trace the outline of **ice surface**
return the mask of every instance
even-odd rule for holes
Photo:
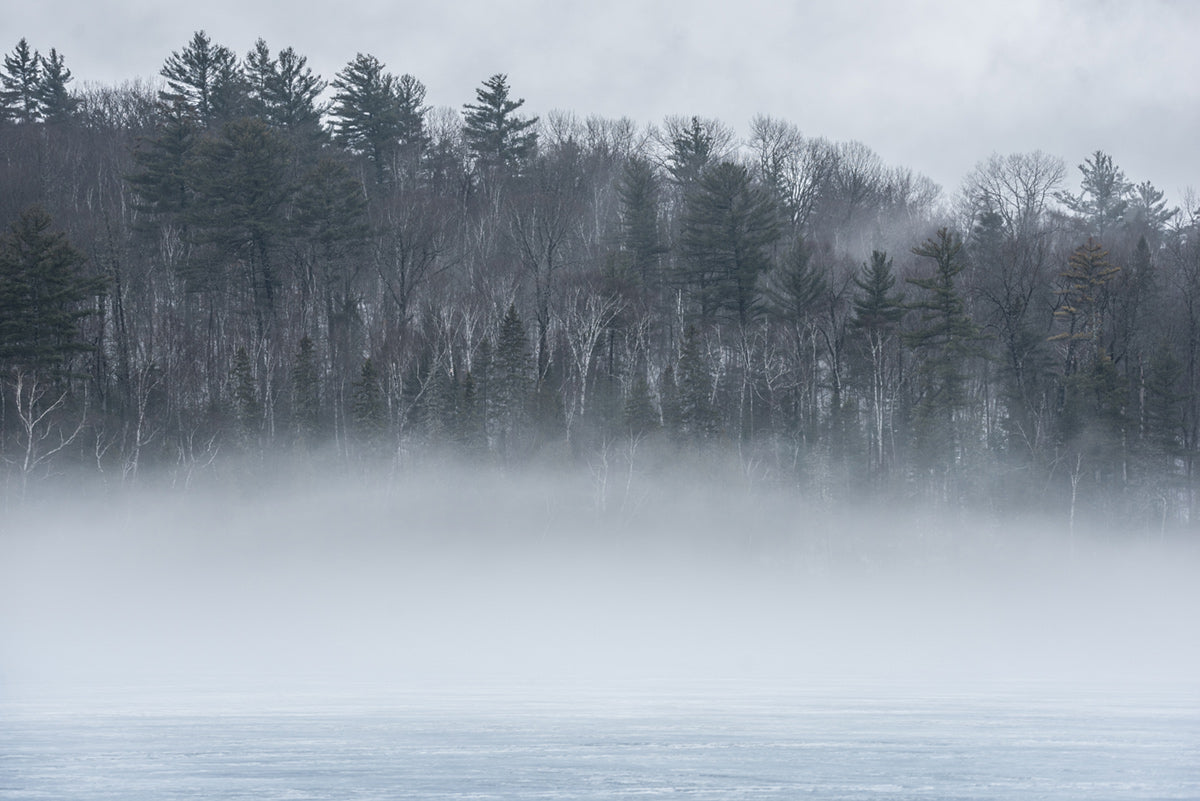
[[[254,710],[232,698],[213,699],[208,711],[74,712],[18,705],[6,708],[0,730],[0,797],[12,799],[164,800],[171,799],[616,799],[666,796],[699,799],[819,798],[826,799],[1192,799],[1200,797],[1200,709],[1195,698],[1057,693],[1044,688],[939,697],[831,688],[805,695],[737,697],[726,687],[688,695],[590,696],[574,702],[565,696],[495,692],[458,697],[441,694],[317,705],[299,700]]]

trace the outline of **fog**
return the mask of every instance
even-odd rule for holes
[[[8,510],[0,538],[0,691],[5,699],[84,698],[117,691],[136,697],[215,692],[340,694],[592,691],[659,692],[714,685],[732,692],[807,692],[832,683],[936,689],[1036,683],[1067,687],[1196,689],[1200,681],[1200,562],[1194,542],[1086,529],[1068,537],[1061,520],[1002,521],[919,508],[831,510],[790,490],[686,476],[613,482],[604,492],[595,475],[415,470],[411,474],[374,479],[255,481],[237,488],[62,494]]]

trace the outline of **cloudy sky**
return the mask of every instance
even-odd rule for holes
[[[611,0],[576,4],[562,0],[443,0],[435,3],[380,0],[266,2],[262,0],[213,0],[187,8],[158,0],[62,0],[50,3],[20,3],[5,11],[6,53],[22,35],[43,52],[56,47],[80,82],[117,83],[134,77],[152,78],[170,53],[183,47],[197,28],[242,54],[261,36],[274,50],[291,45],[328,79],[358,52],[375,54],[393,73],[411,73],[427,84],[432,105],[460,107],[484,78],[503,71],[532,114],[557,109],[653,122],[671,114],[719,117],[744,135],[755,113],[789,119],[810,135],[863,141],[890,163],[924,172],[952,193],[974,164],[992,154],[1043,150],[1076,165],[1097,148],[1110,153],[1132,181],[1151,180],[1177,200],[1200,182],[1200,5],[1184,0],[1009,0],[985,4],[939,0],[822,2],[774,0]]]

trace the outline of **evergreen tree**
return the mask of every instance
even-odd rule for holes
[[[1064,375],[1070,375],[1078,369],[1082,361],[1087,367],[1100,360],[1104,345],[1107,305],[1107,285],[1120,272],[1120,268],[1107,262],[1108,253],[1096,240],[1089,238],[1085,244],[1078,247],[1069,258],[1067,270],[1061,274],[1063,285],[1060,291],[1061,301],[1054,313],[1055,318],[1064,330],[1050,337],[1050,341],[1063,341],[1067,344],[1064,365]]]
[[[464,135],[470,153],[482,173],[491,174],[499,172],[515,173],[535,153],[537,145],[536,118],[524,118],[514,113],[524,104],[524,98],[511,100],[506,75],[496,74],[487,79],[476,91],[476,104],[463,104]]]
[[[38,53],[31,49],[26,39],[22,37],[12,53],[5,56],[3,60],[3,70],[0,74],[0,107],[8,118],[27,124],[42,120],[42,61]]]
[[[159,73],[167,81],[168,89],[160,93],[160,100],[167,106],[177,106],[194,116],[201,125],[207,127],[219,121],[232,118],[241,111],[246,91],[245,79],[236,55],[229,48],[214,44],[203,30],[195,32],[190,42],[181,50],[172,52]]]
[[[685,331],[678,364],[678,409],[680,429],[687,438],[697,443],[712,437],[718,429],[717,415],[711,400],[713,377],[707,360],[701,350],[700,336],[695,326],[689,325]]]
[[[378,444],[386,429],[387,413],[379,374],[371,359],[367,358],[364,362],[359,376],[352,386],[351,421],[354,433],[367,445]]]
[[[247,118],[226,123],[218,136],[206,138],[197,146],[189,175],[196,194],[190,214],[197,237],[217,248],[218,254],[240,266],[243,284],[249,288],[260,334],[274,315],[279,281],[274,257],[281,238],[286,232],[286,205],[295,192],[290,179],[290,149],[285,141],[260,120]]]
[[[43,371],[60,369],[71,355],[91,349],[80,334],[80,321],[94,311],[88,304],[105,289],[103,278],[85,276],[79,268],[87,259],[67,241],[65,234],[53,230],[51,217],[41,207],[33,207],[23,212],[0,241],[0,366],[26,370]]]
[[[39,102],[41,114],[47,123],[58,124],[71,120],[79,106],[79,100],[70,94],[67,85],[73,78],[70,70],[66,68],[63,58],[53,47],[48,57],[41,58],[41,79],[39,87]]]
[[[675,182],[686,191],[698,182],[714,159],[715,137],[706,125],[698,117],[692,116],[689,127],[677,132],[670,142],[670,152],[667,158],[667,168]]]
[[[510,305],[500,324],[493,366],[494,372],[490,387],[490,397],[494,406],[495,432],[499,440],[501,452],[506,455],[513,444],[513,439],[525,425],[533,382],[531,374],[532,367],[530,346],[525,327],[514,305]]]
[[[1078,167],[1082,175],[1080,194],[1074,195],[1064,191],[1056,194],[1057,199],[1083,223],[1087,232],[1102,239],[1122,221],[1128,208],[1133,186],[1127,181],[1123,172],[1114,165],[1112,157],[1099,150]]]
[[[315,441],[320,427],[320,416],[319,371],[313,341],[306,335],[300,341],[292,371],[292,425],[299,442],[306,445]]]
[[[663,429],[673,437],[679,437],[682,432],[682,413],[678,387],[673,366],[668,364],[663,370],[660,376],[659,387],[660,405]]]
[[[259,38],[244,61],[251,103],[267,123],[285,131],[296,140],[316,143],[325,135],[321,127],[321,117],[324,109],[318,98],[328,85],[307,66],[306,58],[297,54],[290,46],[273,58],[265,41]]]
[[[231,374],[233,410],[240,444],[244,447],[253,447],[261,429],[262,411],[250,356],[244,347],[239,346],[235,353]]]
[[[399,177],[401,162],[415,164],[429,143],[424,121],[425,86],[410,75],[398,77],[385,71],[382,63],[375,56],[360,54],[334,77],[333,85],[335,92],[331,114],[335,139],[353,152],[363,156],[373,165],[376,182],[382,184]]]
[[[888,343],[894,338],[905,313],[903,293],[891,293],[896,281],[892,268],[892,261],[885,252],[873,251],[870,263],[863,265],[862,275],[853,279],[859,292],[853,301],[852,327],[861,335],[870,366],[871,386],[870,396],[872,421],[871,432],[872,460],[876,470],[883,470],[886,464],[889,421]]]
[[[659,415],[655,409],[647,380],[643,372],[638,371],[633,380],[623,409],[623,420],[625,428],[631,436],[638,437],[651,433],[659,427]]]
[[[774,313],[781,319],[795,325],[801,325],[812,316],[829,292],[829,286],[825,275],[813,262],[809,251],[803,241],[797,241],[775,269],[768,274],[763,293]]]
[[[743,328],[762,311],[757,280],[770,266],[772,246],[780,236],[780,220],[774,200],[770,193],[753,184],[745,168],[725,161],[704,173],[696,190],[689,199],[683,221],[682,248],[685,261],[682,278],[696,298],[703,319],[709,320],[719,312],[725,312]]]
[[[186,240],[186,230],[194,193],[191,184],[191,162],[200,130],[191,116],[172,108],[160,119],[154,138],[139,144],[131,155],[138,170],[126,178],[135,192],[134,206],[137,210],[147,212],[157,223],[180,226]]]
[[[659,192],[657,176],[652,164],[646,159],[635,156],[627,162],[617,189],[621,205],[622,244],[629,257],[629,266],[644,292],[657,288],[660,258],[668,249],[663,240],[659,220]]]
[[[463,379],[461,398],[458,408],[458,415],[456,429],[457,441],[463,452],[469,455],[476,455],[486,452],[487,446],[484,419],[483,402],[472,374],[469,370]]]
[[[955,420],[966,407],[967,358],[980,355],[978,330],[966,313],[964,301],[956,286],[956,279],[966,266],[959,258],[963,243],[957,235],[944,228],[912,252],[916,255],[934,260],[934,274],[927,278],[909,278],[907,282],[924,291],[923,295],[907,307],[919,313],[919,323],[903,337],[905,344],[920,356],[919,393],[916,409],[917,436],[926,447],[926,454],[945,466],[957,462],[964,444],[956,429]]]

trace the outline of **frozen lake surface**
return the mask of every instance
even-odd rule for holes
[[[379,698],[282,697],[217,695],[180,701],[166,697],[127,707],[118,700],[90,698],[85,704],[12,701],[0,706],[0,797],[7,799],[166,801],[170,799],[615,799],[665,796],[698,799],[1200,799],[1200,706],[1195,695],[1035,690],[929,693],[840,689],[789,695],[617,693],[550,697],[540,693],[417,694]]]

